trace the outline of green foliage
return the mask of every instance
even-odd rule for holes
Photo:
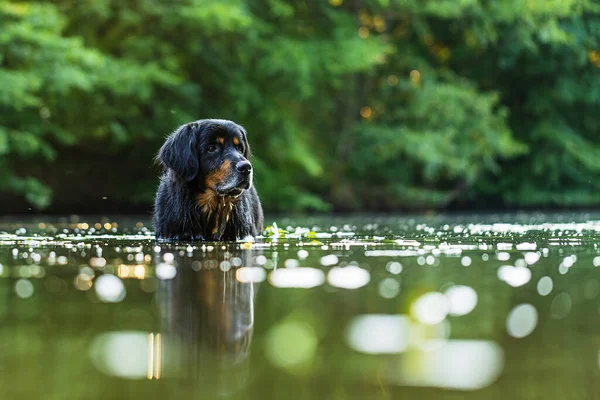
[[[74,146],[97,145],[102,141],[130,142],[134,137],[123,126],[129,122],[132,127],[136,120],[142,119],[140,108],[150,106],[156,91],[161,85],[170,86],[180,82],[175,76],[162,70],[154,63],[133,63],[120,60],[97,49],[85,46],[81,37],[68,37],[64,34],[67,18],[56,5],[46,4],[1,2],[0,7],[0,20],[3,28],[0,32],[0,52],[1,56],[0,85],[3,89],[0,95],[0,150],[8,156],[0,159],[0,171],[5,171],[4,189],[24,194],[28,202],[39,207],[48,206],[51,190],[38,180],[27,176],[34,163],[54,160],[56,156],[55,146],[60,144]],[[10,171],[22,172],[22,177]]]
[[[399,88],[376,100],[403,105],[387,112],[381,109],[378,124],[371,120],[357,126],[355,135],[357,144],[350,158],[354,165],[353,176],[364,178],[367,191],[372,171],[379,171],[378,180],[388,207],[419,207],[447,204],[458,195],[457,188],[471,186],[485,171],[498,171],[497,159],[510,157],[524,152],[527,148],[513,139],[505,120],[506,110],[498,107],[498,95],[479,93],[466,82],[439,82],[433,77],[427,77],[422,85]]]
[[[32,2],[0,1],[0,190],[22,195],[28,203],[39,208],[66,202],[65,177],[82,185],[81,200],[104,196],[123,203],[150,204],[156,185],[156,171],[151,168],[152,157],[168,133],[180,124],[194,119],[216,117],[236,120],[248,128],[257,168],[256,182],[267,210],[384,209],[439,207],[473,200],[516,205],[597,205],[600,199],[598,117],[600,102],[600,6],[592,0],[383,0],[312,2],[281,0],[181,0],[177,2],[100,0],[85,3],[62,0]],[[90,174],[101,181],[82,190]]]

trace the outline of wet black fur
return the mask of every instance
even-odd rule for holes
[[[180,127],[167,138],[157,157],[157,161],[164,166],[165,172],[161,177],[155,201],[154,225],[157,239],[181,241],[198,240],[231,241],[243,238],[249,235],[258,237],[263,231],[263,211],[256,191],[253,185],[236,198],[232,197],[219,197],[224,201],[234,199],[228,222],[222,222],[217,232],[213,232],[214,226],[214,215],[209,215],[197,204],[197,196],[209,189],[205,187],[205,177],[212,171],[217,170],[226,159],[233,163],[247,160],[251,157],[245,129],[231,121],[210,119],[192,122]],[[208,154],[208,146],[214,143],[216,135],[223,135],[230,138],[235,135],[242,138],[243,151],[237,151],[229,147],[216,156]]]

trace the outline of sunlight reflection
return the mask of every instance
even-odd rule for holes
[[[263,268],[259,267],[243,267],[236,270],[236,279],[240,282],[244,283],[251,282],[263,282],[266,277],[266,272]]]
[[[160,379],[161,349],[162,345],[160,335],[138,331],[119,331],[100,334],[95,337],[90,346],[90,357],[95,367],[104,374],[127,379]]]
[[[396,279],[392,278],[386,278],[380,282],[378,286],[378,291],[381,296],[385,298],[390,299],[395,297],[399,294],[400,290],[400,283]]]
[[[387,379],[392,383],[411,386],[419,386],[436,387],[448,389],[469,390],[475,390],[485,388],[497,380],[504,367],[504,353],[501,347],[493,341],[473,340],[450,340],[443,341],[437,346],[431,346],[431,349],[426,351],[412,350],[396,361],[388,370]]]
[[[530,304],[521,304],[512,309],[507,317],[506,328],[510,336],[517,338],[523,338],[531,334],[537,326],[538,318],[538,313],[534,306]]]
[[[537,252],[527,252],[524,256],[525,261],[528,265],[532,265],[536,263],[540,258],[541,257],[541,253]]]
[[[327,276],[328,283],[336,287],[347,289],[356,289],[364,286],[368,284],[370,280],[370,272],[357,266],[348,266],[346,267],[335,267],[330,270]]]
[[[123,279],[145,279],[146,275],[146,267],[140,264],[138,265],[128,265],[122,264],[118,266],[117,273],[118,276]]]
[[[499,278],[507,283],[511,286],[516,287],[522,286],[529,282],[531,278],[531,271],[527,267],[519,266],[515,267],[510,265],[504,265],[499,268],[498,273]]]
[[[92,277],[86,274],[81,274],[81,273],[75,278],[74,282],[74,286],[77,290],[84,291],[90,290],[93,284]]]
[[[297,253],[299,259],[302,260],[306,259],[308,257],[309,253],[307,250],[301,249],[303,250],[299,250]]]
[[[455,316],[460,316],[465,315],[473,311],[477,304],[478,297],[476,291],[471,287],[459,285],[455,285],[446,290],[444,294],[450,302],[449,310],[449,314]]]
[[[328,255],[321,257],[320,263],[324,266],[331,266],[337,264],[339,260],[337,256],[332,254],[330,255]]]
[[[172,279],[176,276],[177,272],[177,270],[173,265],[166,263],[161,263],[157,265],[156,270],[156,275],[159,279],[163,280],[167,280]]]
[[[120,278],[114,275],[109,274],[105,274],[97,278],[95,282],[95,289],[97,294],[101,301],[109,303],[114,303],[122,301],[125,298],[126,294],[125,286]]]
[[[410,328],[410,319],[406,316],[400,315],[371,314],[355,317],[350,323],[346,331],[346,339],[349,346],[353,349],[360,352],[372,354],[389,354],[400,353],[406,350],[409,346]]]
[[[298,260],[294,259],[287,259],[286,261],[285,259],[284,266],[287,268],[295,268],[300,266],[300,262]]]
[[[429,325],[434,325],[443,321],[449,313],[449,302],[446,296],[438,292],[429,292],[418,298],[411,306],[411,313],[419,322]]]
[[[365,252],[365,256],[370,257],[405,257],[414,256],[418,255],[418,252],[414,250],[369,250]]]
[[[386,265],[386,270],[391,273],[394,274],[400,274],[402,271],[403,267],[401,263],[396,261],[392,262],[388,262]]]
[[[30,298],[34,293],[34,287],[31,281],[27,279],[20,279],[16,282],[15,287],[15,291],[18,297],[22,298],[23,299]]]
[[[546,296],[551,293],[551,292],[553,288],[553,282],[552,278],[548,276],[544,276],[538,281],[537,288],[538,294],[542,296]]]
[[[536,250],[537,248],[537,244],[533,243],[525,242],[523,243],[519,243],[516,245],[516,249],[519,250]]]
[[[306,267],[297,267],[299,268],[285,269],[280,269],[272,271],[269,275],[269,282],[274,286],[282,288],[312,288],[323,284],[325,280],[325,276],[324,272],[318,269]]]

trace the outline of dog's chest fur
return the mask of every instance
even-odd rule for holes
[[[196,197],[196,203],[200,208],[204,217],[205,229],[206,233],[210,232],[210,236],[216,239],[223,237],[225,231],[234,213],[234,208],[239,199],[232,196],[218,196],[213,190],[209,190],[199,193]]]
[[[155,224],[157,237],[174,240],[200,240],[215,241],[244,239],[247,235],[257,236],[261,234],[263,222],[262,209],[254,188],[244,191],[239,197],[227,196],[218,196],[212,189],[199,192],[190,187],[187,183],[174,178],[166,173],[161,179],[155,204]]]

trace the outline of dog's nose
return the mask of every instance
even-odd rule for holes
[[[238,163],[237,163],[236,167],[239,172],[245,175],[249,175],[251,173],[252,167],[251,163],[247,161],[242,161]]]

